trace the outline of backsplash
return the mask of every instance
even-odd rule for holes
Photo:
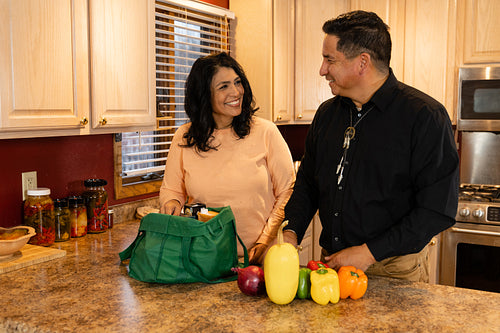
[[[127,203],[111,206],[110,205],[110,209],[113,209],[114,214],[113,218],[114,224],[119,223],[125,222],[138,219],[135,215],[137,208],[147,206],[159,209],[159,196]]]

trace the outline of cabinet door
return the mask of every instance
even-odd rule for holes
[[[500,35],[498,32],[498,19],[500,16],[500,1],[496,0],[468,0],[464,1],[459,1],[460,13],[462,20],[465,34],[464,39],[464,64],[483,63],[498,63],[500,60]]]
[[[447,95],[447,89],[453,88],[451,84],[447,86],[448,74],[453,72],[454,60],[454,40],[448,36],[449,32],[449,18],[452,5],[450,0],[438,0],[430,2],[414,0],[406,0],[405,49],[404,77],[400,79],[407,84],[411,85],[431,96],[447,107],[451,119],[454,119],[454,112],[452,95]]]
[[[154,28],[154,4],[152,0],[91,0],[89,4],[90,24],[91,83],[92,107],[91,127],[101,133],[110,128],[124,130],[128,127],[146,126],[150,129],[154,128],[156,115],[155,106],[155,63]]]
[[[337,16],[349,10],[348,1],[335,1],[327,0],[305,1],[297,0],[296,5],[295,52],[295,110],[294,119],[296,123],[310,123],[317,109],[322,102],[332,97],[331,90],[325,78],[320,76],[319,72],[322,61],[322,50],[324,35],[322,28],[324,22]]]
[[[307,266],[307,263],[311,260],[321,260],[321,247],[319,244],[319,240],[322,228],[318,212],[316,213],[311,222],[306,232],[300,245],[301,249],[299,252],[299,262],[301,266]]]
[[[273,55],[274,62],[273,67],[273,121],[279,124],[289,123],[293,122],[294,116],[295,63],[295,45],[294,41],[295,21],[295,0],[275,0],[273,3]]]
[[[405,42],[404,34],[405,22],[405,1],[377,0],[350,0],[350,10],[361,10],[374,12],[388,25],[392,43],[392,48],[390,65],[397,78],[403,80],[404,70]]]
[[[88,81],[87,32],[87,6],[84,0],[44,0],[34,1],[0,0],[0,132],[18,131],[38,129],[79,129],[81,119],[88,116]]]
[[[429,284],[438,284],[439,280],[439,261],[440,255],[441,233],[432,238],[428,245],[429,277]]]

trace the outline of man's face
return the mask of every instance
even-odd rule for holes
[[[346,59],[345,55],[337,50],[338,37],[326,34],[323,43],[323,61],[320,70],[320,75],[325,77],[328,82],[332,92],[332,94],[353,98],[353,90],[356,86],[359,78],[359,56],[352,59]]]

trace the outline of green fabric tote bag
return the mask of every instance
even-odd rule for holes
[[[129,277],[145,282],[168,283],[189,283],[193,282],[216,283],[237,280],[237,274],[231,271],[232,267],[238,266],[238,260],[236,238],[244,248],[244,267],[248,266],[248,254],[245,246],[236,231],[235,219],[230,206],[221,208],[208,208],[220,213],[205,223],[191,218],[154,213],[150,213],[142,218],[137,237],[130,246],[119,254],[121,261],[130,258],[129,267]]]

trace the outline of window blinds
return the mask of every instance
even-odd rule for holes
[[[234,18],[234,14],[225,9],[197,1],[177,0],[158,0],[155,4],[156,66],[156,97],[157,125],[155,131],[122,133],[122,176],[124,184],[144,180],[161,177],[168,154],[173,136],[177,128],[189,120],[184,111],[184,84],[192,65],[197,58],[210,54],[224,51],[229,52],[230,47],[229,30],[229,21]]]

